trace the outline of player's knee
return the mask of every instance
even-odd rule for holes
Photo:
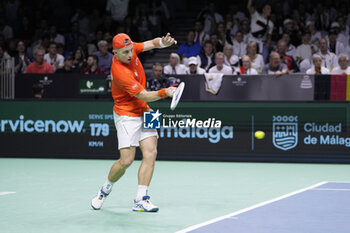
[[[151,161],[155,161],[155,160],[157,156],[157,148],[153,148],[155,149],[148,150],[143,154],[143,158]]]
[[[121,159],[120,164],[121,162],[121,167],[125,169],[127,168],[133,163],[134,159],[132,158],[123,158],[125,159]]]

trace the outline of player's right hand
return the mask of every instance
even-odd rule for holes
[[[166,93],[168,97],[172,97],[177,88],[178,87],[168,87],[170,88],[166,88]]]

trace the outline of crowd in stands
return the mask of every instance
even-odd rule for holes
[[[250,75],[263,74],[278,75],[296,73],[319,74],[350,74],[349,62],[350,50],[349,42],[350,26],[350,2],[345,0],[270,0],[248,0],[229,4],[223,1],[203,2],[192,29],[187,32],[186,41],[180,44],[176,53],[170,53],[169,64],[163,66],[158,63],[153,66],[152,73],[147,86],[152,89],[163,88],[174,81],[166,79],[174,74],[193,74],[214,73]],[[165,34],[170,28],[170,16],[166,1],[154,0],[145,1],[109,0],[96,3],[89,0],[83,5],[97,7],[66,6],[66,1],[52,1],[36,0],[29,2],[17,0],[6,0],[0,6],[0,55],[0,59],[15,57],[16,73],[41,72],[59,72],[63,73],[78,72],[87,74],[100,73],[108,74],[112,60],[111,43],[113,36],[119,32],[128,33],[134,41],[144,41]]]
[[[71,73],[98,74],[102,73],[109,74],[112,61],[112,40],[114,35],[120,32],[128,33],[136,41],[144,41],[169,31],[170,14],[165,2],[161,0],[138,1],[128,0],[107,0],[97,1],[87,0],[83,2],[76,0],[67,1],[41,0],[26,1],[22,0],[5,0],[0,2],[0,59],[15,58],[15,73]]]
[[[333,1],[329,0],[319,1],[308,0],[304,1],[255,1],[249,0],[242,3],[234,3],[228,6],[222,4],[226,10],[219,12],[216,3],[207,3],[201,11],[193,25],[193,29],[188,31],[186,41],[180,45],[177,52],[180,58],[174,53],[170,55],[169,64],[164,67],[165,75],[180,74],[194,74],[213,73],[253,75],[259,74],[278,75],[296,73],[319,74],[350,74],[349,60],[350,54],[349,36],[350,30],[350,1]]]

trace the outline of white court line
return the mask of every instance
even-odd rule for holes
[[[289,197],[306,191],[328,183],[327,181],[323,181],[323,182],[318,183],[308,187],[292,192],[281,196],[265,202],[260,203],[244,209],[234,212],[230,214],[219,217],[202,223],[192,226],[176,232],[174,233],[185,233],[196,229],[222,220],[226,218],[230,218],[232,217],[251,210],[267,205],[272,203]]]
[[[316,188],[312,190],[326,191],[350,191],[350,189],[343,189],[329,188]]]
[[[0,192],[0,197],[2,195],[15,194],[17,192]]]

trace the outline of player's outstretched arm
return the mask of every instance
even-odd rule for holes
[[[153,40],[145,41],[144,43],[144,47],[143,51],[147,51],[156,48],[163,48],[168,47],[174,44],[177,44],[177,41],[169,35],[171,34],[169,33],[167,33],[166,36],[155,38]]]
[[[151,91],[143,90],[134,96],[144,101],[149,102],[153,102],[163,98],[170,97],[172,97],[176,89],[176,87],[171,87],[156,91]]]

